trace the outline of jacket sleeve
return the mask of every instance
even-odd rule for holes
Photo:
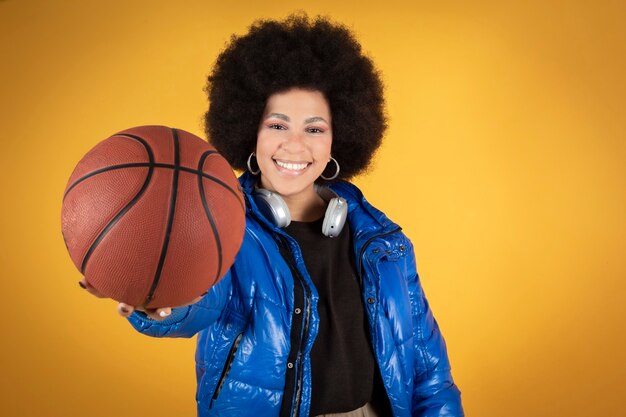
[[[409,283],[411,294],[411,304],[413,319],[413,330],[415,349],[414,382],[412,396],[412,416],[427,417],[464,417],[459,390],[452,379],[445,342],[427,301],[416,270],[415,257],[411,255],[409,263]]]
[[[182,337],[189,338],[193,336],[198,332],[208,327],[218,319],[231,294],[231,270],[214,286],[213,286],[203,298],[194,304],[184,307],[172,309],[172,314],[167,318],[161,321],[154,320],[148,317],[145,313],[138,311],[133,312],[128,318],[131,325],[140,332],[146,335],[154,337]]]

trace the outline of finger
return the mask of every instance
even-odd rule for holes
[[[174,307],[166,307],[153,309],[149,309],[137,308],[142,311],[149,317],[155,320],[161,321],[165,319],[171,315],[173,308],[181,308],[196,303],[202,299],[206,293],[196,298],[189,303],[182,305]]]
[[[84,278],[79,281],[79,286],[84,289],[91,294],[99,298],[107,298],[106,296],[101,293],[87,282],[85,278]]]
[[[134,307],[124,303],[119,303],[117,306],[117,311],[121,316],[126,317],[130,316],[134,310]]]
[[[169,307],[164,307],[166,308],[160,308],[156,309],[155,314],[158,317],[157,320],[162,320],[170,316],[172,311],[173,310]]]
[[[148,317],[154,320],[161,321],[168,317],[171,313],[171,308],[167,307],[169,308],[155,308],[141,309]]]

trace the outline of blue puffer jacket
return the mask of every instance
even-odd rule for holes
[[[156,337],[190,337],[198,333],[196,356],[197,384],[198,416],[253,416],[257,417],[308,416],[311,396],[311,366],[309,354],[318,332],[319,318],[316,309],[318,294],[306,270],[299,247],[291,237],[275,227],[262,216],[251,196],[256,178],[246,173],[239,179],[246,197],[247,216],[246,233],[234,264],[224,278],[194,305],[177,309],[164,321],[155,321],[136,311],[128,319],[139,332]],[[460,394],[452,379],[444,341],[427,303],[417,275],[412,244],[397,225],[368,203],[356,187],[347,182],[332,184],[332,189],[347,200],[357,266],[375,356],[394,416],[463,416]]]

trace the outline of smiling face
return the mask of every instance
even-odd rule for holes
[[[318,91],[293,89],[275,94],[268,98],[258,131],[256,147],[256,156],[261,173],[260,187],[279,193],[289,205],[289,200],[299,200],[316,199],[316,194],[313,187],[314,182],[324,170],[330,159],[332,139],[330,108],[323,94]]]

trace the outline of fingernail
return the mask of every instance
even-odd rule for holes
[[[168,312],[163,310],[161,311],[160,311],[159,315],[162,317],[166,317],[170,315],[170,312]]]
[[[127,308],[122,306],[121,308],[120,306],[120,310],[124,313],[128,313],[129,311]]]
[[[79,285],[82,289],[86,289],[86,286],[82,283],[84,282],[80,281],[78,283]]]

